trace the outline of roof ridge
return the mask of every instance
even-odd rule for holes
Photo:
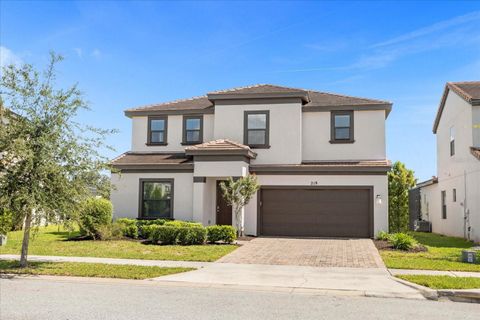
[[[458,85],[465,84],[480,84],[480,81],[466,81],[462,82],[447,82],[447,86],[451,89],[455,91],[457,94],[462,95],[463,95],[470,103],[473,98],[473,96],[467,92],[462,88]]]
[[[287,89],[295,90],[306,91],[305,89],[290,87],[282,85],[271,84],[265,83],[258,83],[258,84],[236,87],[232,88],[219,90],[208,92],[208,94],[213,94],[224,93],[232,91],[236,91],[246,89],[262,87],[262,86],[279,87]]]
[[[361,99],[366,100],[383,102],[385,103],[392,104],[392,102],[387,100],[372,99],[370,98],[363,97],[350,95],[342,94],[335,93],[327,91],[320,91],[307,89],[303,89],[306,90],[309,92],[313,92],[317,93],[333,95],[335,96],[349,98]]]

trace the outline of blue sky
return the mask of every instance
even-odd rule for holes
[[[90,103],[92,111],[78,116],[82,122],[106,128],[118,128],[120,133],[108,139],[119,154],[130,149],[130,120],[123,115],[123,109],[145,104],[201,95],[209,91],[258,83],[268,83],[389,100],[394,103],[394,108],[387,121],[387,154],[390,159],[403,161],[416,172],[417,177],[422,180],[436,174],[435,139],[430,128],[446,81],[480,80],[480,3],[474,2],[222,2],[60,2],[20,2],[0,1],[0,30],[1,62],[29,62],[41,68],[46,64],[50,49],[62,54],[66,57],[60,68],[59,86],[65,86],[78,82]]]

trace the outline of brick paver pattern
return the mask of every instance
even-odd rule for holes
[[[386,268],[372,240],[368,239],[310,239],[288,238],[266,238],[257,238],[245,243],[238,249],[217,261],[223,263],[257,264],[280,265],[290,265],[323,267],[375,268]]]

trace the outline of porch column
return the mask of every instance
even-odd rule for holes
[[[204,219],[205,200],[206,184],[206,177],[194,177],[193,190],[193,221],[198,222],[205,224]]]

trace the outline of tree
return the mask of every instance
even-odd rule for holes
[[[10,65],[3,68],[0,83],[0,118],[8,118],[8,124],[0,126],[0,207],[12,212],[14,220],[23,222],[24,228],[20,265],[26,268],[30,231],[41,223],[56,222],[68,223],[77,212],[82,202],[91,195],[92,190],[104,189],[106,184],[101,171],[108,169],[107,159],[100,154],[101,150],[108,147],[105,143],[105,137],[115,130],[104,130],[84,125],[74,120],[80,110],[89,108],[76,84],[65,89],[56,89],[56,65],[64,58],[51,52],[51,59],[46,69],[42,72],[36,71],[31,64],[24,64],[20,66]],[[15,118],[10,117],[14,112]]]
[[[409,217],[409,206],[408,193],[410,189],[416,185],[416,181],[413,171],[406,168],[402,162],[397,161],[393,165],[391,170],[388,174],[389,200],[389,232],[403,232],[408,231]]]
[[[240,237],[244,235],[243,221],[243,217],[242,210],[244,206],[248,204],[250,200],[253,196],[258,190],[260,186],[258,185],[257,180],[255,175],[249,175],[236,179],[230,178],[225,181],[220,183],[221,191],[222,189],[223,196],[228,205],[232,207],[234,211],[237,229],[237,233]]]

